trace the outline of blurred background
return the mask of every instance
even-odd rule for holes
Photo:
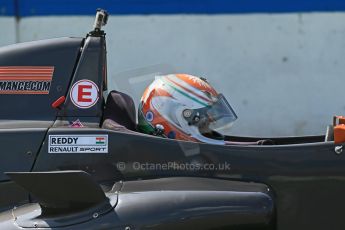
[[[232,134],[255,136],[281,136],[323,134],[330,123],[334,114],[345,115],[345,1],[341,0],[212,0],[0,0],[0,46],[21,42],[65,36],[83,37],[92,27],[96,8],[105,8],[111,15],[105,30],[107,34],[109,88],[129,93],[137,103],[145,87],[149,84],[156,74],[175,73],[187,73],[207,78],[215,88],[226,96],[239,117],[232,129]]]

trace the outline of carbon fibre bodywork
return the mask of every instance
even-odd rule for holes
[[[100,188],[89,180],[84,172],[72,171],[51,173],[11,174],[14,179],[32,191],[39,199],[44,204],[40,207],[34,204],[25,206],[0,215],[0,227],[10,230],[25,228],[30,229],[43,228],[62,229],[187,229],[194,227],[201,229],[227,229],[231,228],[242,229],[269,229],[274,219],[273,210],[274,210],[272,198],[269,189],[264,185],[255,183],[235,182],[223,180],[183,177],[115,183],[111,190],[102,195]],[[74,190],[75,200],[88,200],[91,204],[89,208],[78,209],[78,203],[72,203],[68,198],[73,192],[73,187],[78,185],[79,190]],[[50,194],[44,194],[44,186],[37,184],[33,187],[30,177],[36,181],[46,182],[56,189],[50,189]],[[59,215],[55,213],[58,206],[63,209],[63,199],[69,204],[67,210],[62,210],[66,215]],[[56,195],[60,197],[58,204],[54,202],[54,207],[47,205],[55,199]],[[66,192],[59,191],[59,186],[68,185]],[[81,191],[77,191],[82,189],[83,195],[78,197]],[[59,193],[65,193],[62,198]]]

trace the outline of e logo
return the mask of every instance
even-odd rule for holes
[[[86,109],[91,107],[96,104],[99,98],[99,90],[97,86],[93,81],[87,80],[80,80],[75,83],[72,87],[71,91],[70,92],[70,97],[73,104],[79,108]]]

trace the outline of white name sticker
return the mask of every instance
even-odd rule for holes
[[[49,139],[48,150],[49,153],[108,153],[108,135],[49,135]]]

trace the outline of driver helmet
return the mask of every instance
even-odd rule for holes
[[[148,86],[144,92],[139,105],[138,114],[138,131],[148,134],[166,137],[168,138],[189,141],[193,141],[214,144],[225,144],[224,137],[220,132],[230,127],[237,118],[237,116],[232,108],[223,95],[218,93],[207,81],[206,79],[186,74],[169,74],[171,75],[157,76],[153,82]]]

